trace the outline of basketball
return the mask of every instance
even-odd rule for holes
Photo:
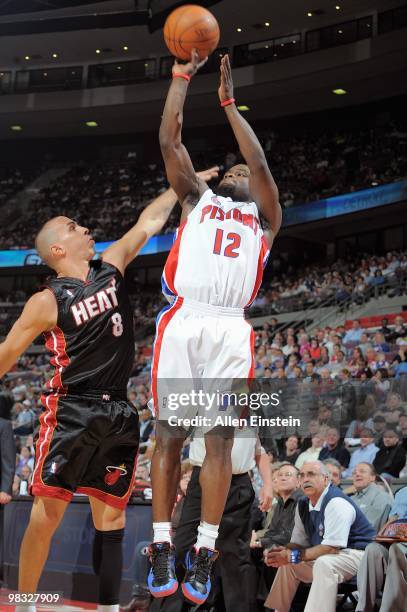
[[[220,36],[219,26],[217,21],[210,11],[198,5],[186,5],[178,8],[169,15],[164,26],[164,40],[171,54],[179,59],[187,61],[191,59],[191,51],[195,48],[199,55],[201,61],[215,50],[218,44]]]

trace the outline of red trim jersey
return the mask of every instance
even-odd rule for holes
[[[100,260],[90,262],[89,274],[86,281],[70,277],[52,278],[44,285],[53,292],[57,301],[58,313],[57,325],[54,329],[44,334],[46,347],[51,354],[51,363],[55,368],[55,375],[45,384],[49,392],[64,393],[75,390],[98,389],[125,392],[134,361],[135,348],[134,343],[133,313],[122,275],[119,270],[112,265]]]
[[[250,305],[256,296],[262,281],[263,271],[269,251],[260,222],[256,203],[235,202],[231,199],[215,195],[209,188],[177,232],[175,240],[164,267],[162,282],[163,292],[170,301],[179,296],[216,306],[244,308]]]

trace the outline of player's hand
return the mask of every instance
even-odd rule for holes
[[[221,102],[233,98],[233,85],[232,72],[228,53],[222,57],[220,68],[220,85],[218,90],[219,98]]]
[[[259,494],[259,502],[260,500],[259,509],[263,512],[267,512],[270,508],[272,504],[273,496],[273,492],[270,488],[263,486],[260,491]]]
[[[4,492],[0,492],[0,503],[1,505],[5,505],[9,503],[10,502],[12,498],[11,495],[8,494]]]
[[[185,64],[180,63],[176,58],[172,70],[172,74],[185,74],[191,77],[208,61],[208,57],[200,61],[198,52],[194,48],[191,53],[191,61]]]
[[[196,173],[198,177],[199,177],[206,182],[208,182],[214,178],[218,178],[220,169],[217,165],[206,170],[200,171]]]

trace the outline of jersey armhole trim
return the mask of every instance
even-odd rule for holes
[[[104,260],[102,255],[102,263],[108,266],[109,266],[115,270],[120,276],[124,281],[124,276],[123,274],[118,267],[113,264],[109,262]]]

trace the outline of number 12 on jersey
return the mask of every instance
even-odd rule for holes
[[[217,255],[223,255],[227,257],[233,258],[237,258],[239,255],[238,249],[239,249],[241,242],[241,237],[239,234],[231,232],[226,235],[226,240],[227,244],[223,248],[224,236],[224,232],[221,228],[216,230],[213,253]]]

